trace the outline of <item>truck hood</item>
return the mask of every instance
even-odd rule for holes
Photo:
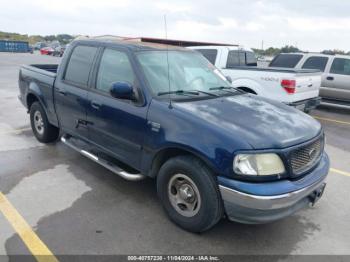
[[[217,129],[221,130],[234,139],[243,139],[255,149],[278,149],[293,146],[304,142],[313,138],[319,134],[321,130],[320,123],[308,115],[296,109],[272,100],[252,95],[246,94],[213,99],[176,103],[176,108],[187,114],[191,114],[201,120]]]

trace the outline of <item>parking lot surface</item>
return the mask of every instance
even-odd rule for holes
[[[60,59],[36,54],[16,54],[0,53],[0,255],[31,254],[33,246],[42,251],[50,251],[53,255],[114,254],[271,254],[283,255],[294,254],[350,254],[350,203],[349,199],[350,179],[350,110],[323,107],[310,113],[321,122],[325,129],[327,140],[326,150],[330,157],[332,166],[325,194],[315,207],[302,211],[286,219],[268,225],[244,225],[223,220],[211,230],[202,234],[193,234],[182,230],[169,221],[157,199],[155,181],[150,179],[139,182],[128,182],[88,159],[59,142],[48,145],[39,144],[30,130],[29,117],[17,98],[18,92],[18,69],[21,64],[42,63],[58,63]],[[13,226],[17,223],[27,223],[33,232],[24,231]],[[7,202],[6,209],[2,200],[1,195]]]

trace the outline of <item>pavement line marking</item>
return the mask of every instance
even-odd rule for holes
[[[336,169],[332,168],[330,168],[330,171],[336,173],[343,175],[348,176],[350,177],[350,173]]]
[[[9,134],[18,133],[31,130],[31,128],[29,127],[27,128],[18,129],[10,130],[11,131],[0,132],[0,135],[4,135]]]
[[[343,124],[350,125],[350,122],[343,121],[331,119],[329,118],[325,118],[316,116],[312,116],[315,118],[321,120],[332,122]]]
[[[0,192],[0,211],[8,221],[17,233],[38,262],[47,262],[45,261],[54,262],[58,262],[58,260],[48,248],[40,239],[32,229],[30,226],[19,213],[15,208],[8,200],[5,195]]]

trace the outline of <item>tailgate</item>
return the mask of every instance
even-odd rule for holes
[[[319,89],[321,85],[321,72],[313,73],[315,72],[311,73],[296,73],[295,79],[296,81],[296,89],[295,93],[302,93],[311,92],[313,93]]]

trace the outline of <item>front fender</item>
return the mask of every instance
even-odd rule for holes
[[[146,129],[143,150],[142,162],[143,172],[148,173],[151,169],[153,160],[156,155],[163,150],[168,149],[178,149],[192,154],[196,156],[204,162],[218,175],[228,176],[232,175],[232,168],[233,154],[235,150],[244,148],[248,150],[252,147],[242,139],[233,139],[231,133],[225,132],[208,122],[194,116],[183,111],[175,105],[170,109],[167,103],[153,100],[148,113],[148,126]]]
[[[196,157],[202,161],[216,174],[221,174],[222,172],[215,163],[216,162],[211,160],[205,153],[198,150],[194,148],[184,144],[174,143],[167,143],[158,148],[154,150],[150,149],[145,149],[142,160],[142,169],[152,177],[156,176],[154,168],[158,169],[158,161],[167,154],[171,154],[177,151],[176,155],[181,154],[188,154],[192,155]]]

